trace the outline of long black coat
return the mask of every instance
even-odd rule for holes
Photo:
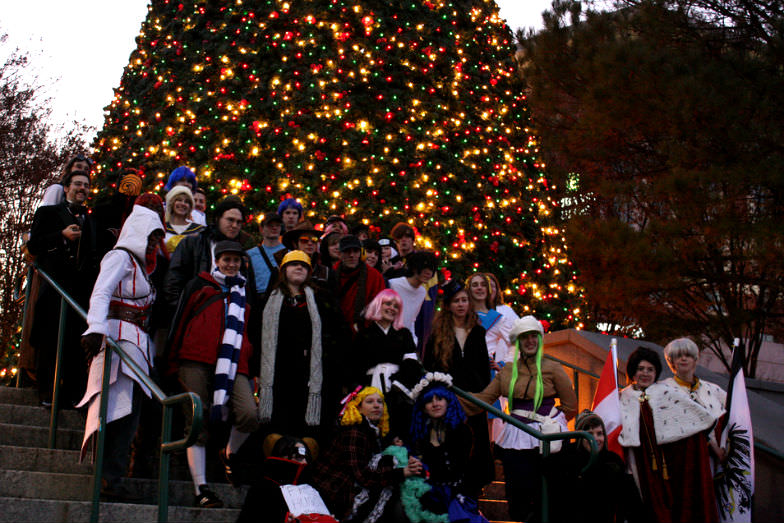
[[[434,353],[434,336],[431,334],[425,347],[423,358],[423,366],[429,371],[435,371],[448,373],[452,375],[454,385],[468,392],[480,392],[490,383],[491,377],[488,352],[485,339],[486,331],[482,326],[477,325],[472,328],[467,337],[462,351],[460,350],[456,336],[454,340],[454,350],[445,367],[436,357]]]

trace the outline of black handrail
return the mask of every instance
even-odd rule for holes
[[[168,492],[170,453],[194,445],[203,425],[201,400],[197,394],[190,392],[167,396],[160,388],[112,338],[107,336],[104,363],[97,448],[94,474],[91,518],[91,522],[98,523],[100,510],[100,496],[106,428],[106,415],[108,404],[108,394],[104,393],[109,387],[112,353],[116,353],[125,365],[138,377],[140,382],[151,391],[152,396],[163,405],[161,445],[158,490],[158,521],[164,523],[168,520]],[[87,314],[71,296],[41,268],[34,264],[39,274],[61,297],[57,354],[56,359],[49,433],[49,448],[54,448],[58,421],[59,383],[67,312],[66,305],[70,306],[83,319],[87,320]],[[170,441],[173,407],[190,401],[193,421],[189,433],[180,440]]]

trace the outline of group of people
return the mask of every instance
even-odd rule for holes
[[[318,227],[305,218],[301,203],[290,197],[260,216],[258,243],[244,229],[249,214],[239,198],[228,196],[215,204],[210,222],[197,216],[197,178],[186,166],[175,169],[167,182],[165,199],[144,192],[137,172],[126,172],[108,204],[86,212],[91,164],[69,164],[59,189],[65,199],[37,209],[27,248],[41,267],[89,309],[86,330],[72,317],[63,361],[77,370],[63,377],[63,402],[88,410],[83,453],[97,429],[106,336],[113,338],[148,375],[155,369],[172,392],[191,391],[201,396],[206,424],[187,454],[197,507],[223,506],[207,479],[208,441],[221,438],[218,455],[229,482],[252,484],[241,519],[250,520],[262,499],[283,506],[273,485],[308,481],[318,489],[331,512],[343,521],[445,521],[453,503],[466,507],[494,477],[493,447],[503,464],[511,517],[522,522],[538,512],[542,474],[553,468],[541,457],[538,440],[455,396],[452,385],[509,410],[512,416],[535,429],[555,423],[562,431],[576,414],[578,400],[562,366],[543,358],[544,325],[532,316],[519,317],[503,301],[500,282],[491,273],[474,273],[465,280],[438,281],[436,254],[415,249],[416,230],[400,221],[386,236],[372,238],[367,224],[350,228],[340,216],[331,216]],[[102,493],[106,499],[127,499],[119,480],[127,472],[130,448],[139,425],[147,387],[115,354],[112,360]],[[635,476],[646,502],[661,504],[686,491],[667,477],[638,472],[652,460],[672,468],[685,460],[665,452],[655,414],[641,398],[624,438],[637,465]],[[35,355],[35,374],[43,403],[51,402],[53,334],[39,323],[51,320],[60,302],[44,283],[37,294],[30,345]],[[706,398],[719,401],[720,391],[689,380],[695,416],[718,415],[720,408],[704,407]],[[255,474],[242,474],[242,448],[251,441],[261,441],[266,459]],[[576,423],[588,431],[597,426],[594,414]],[[626,470],[609,467],[622,484]],[[665,510],[688,510],[670,501]],[[190,430],[190,413],[184,412],[185,429]],[[625,518],[634,511],[618,506]],[[665,386],[685,387],[678,381]]]

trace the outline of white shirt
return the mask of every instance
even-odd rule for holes
[[[411,332],[414,339],[414,344],[419,343],[415,332],[415,322],[426,296],[427,291],[424,285],[416,287],[412,286],[408,281],[406,277],[400,277],[389,280],[389,286],[399,294],[403,303],[401,320],[403,325]]]

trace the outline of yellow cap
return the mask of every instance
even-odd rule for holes
[[[309,256],[304,252],[300,250],[292,250],[287,253],[284,257],[281,263],[281,268],[288,263],[295,262],[301,262],[305,264],[311,269],[311,261]]]

